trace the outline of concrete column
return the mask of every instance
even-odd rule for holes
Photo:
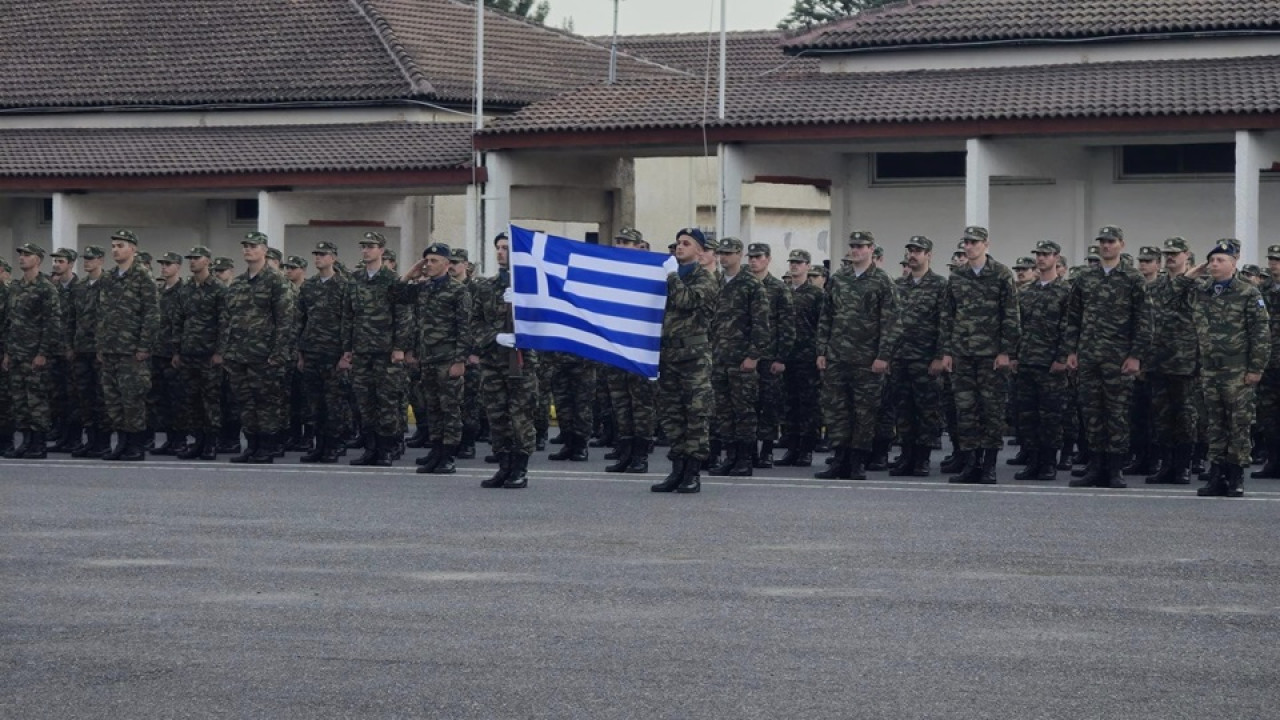
[[[511,221],[511,202],[514,159],[509,155],[501,152],[489,152],[483,156],[488,179],[483,188],[483,214],[479,233],[468,236],[476,238],[477,247],[470,249],[474,257],[483,257],[484,263],[483,268],[486,274],[491,274],[497,270],[496,255],[493,249],[492,238],[500,232],[507,231]],[[474,197],[468,194],[469,201]]]
[[[65,193],[54,193],[53,200],[51,231],[51,247],[47,249],[51,252],[58,248],[69,248],[78,250],[78,231],[80,220],[79,196],[70,195]]]
[[[717,205],[717,237],[741,237],[742,186],[745,169],[745,150],[740,146],[728,144],[719,144],[718,149],[720,171],[719,184],[719,201]]]
[[[285,247],[285,214],[283,206],[285,193],[262,191],[258,192],[258,231],[267,235],[269,247],[277,248],[283,252]]]
[[[976,225],[989,228],[990,210],[990,179],[992,172],[992,160],[987,141],[979,138],[971,138],[966,141],[965,225]]]
[[[416,248],[416,204],[414,196],[406,196],[395,212],[397,216],[396,222],[400,227],[400,238],[397,253],[400,261],[398,265],[404,272],[418,260],[418,252]]]
[[[1234,182],[1235,210],[1235,237],[1241,242],[1241,263],[1256,263],[1263,257],[1260,224],[1260,193],[1261,181],[1260,170],[1271,167],[1273,162],[1280,161],[1280,135],[1241,130],[1236,132],[1235,144],[1236,154]]]

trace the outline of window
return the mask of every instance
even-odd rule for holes
[[[53,198],[44,198],[42,204],[42,224],[51,224],[53,219]]]
[[[873,157],[872,184],[921,183],[962,183],[966,175],[966,152],[962,151],[952,152],[891,152],[875,153]]]
[[[1228,143],[1177,144],[1169,145],[1125,145],[1120,150],[1120,178],[1130,178],[1205,175],[1229,175],[1235,172],[1235,145]]]
[[[236,199],[234,203],[232,219],[232,224],[248,224],[252,223],[256,224],[259,214],[258,199]]]

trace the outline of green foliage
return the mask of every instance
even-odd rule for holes
[[[802,30],[848,17],[867,9],[883,6],[896,0],[795,0],[791,12],[779,22],[778,27],[787,30]]]
[[[485,0],[485,5],[491,8],[524,17],[537,23],[543,24],[550,12],[549,0]]]

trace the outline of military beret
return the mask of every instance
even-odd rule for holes
[[[105,255],[105,251],[101,246],[93,245],[87,245],[81,255],[82,259],[102,259]]]
[[[1027,269],[1031,269],[1035,267],[1035,259],[1029,256],[1024,256],[1018,258],[1014,264],[1014,269],[1024,270]]]
[[[1226,254],[1234,258],[1238,257],[1240,253],[1240,246],[1237,240],[1233,238],[1224,238],[1217,241],[1205,257],[1210,258],[1216,254]]]
[[[111,234],[110,239],[128,242],[136,246],[138,243],[137,235],[132,231],[127,229],[119,229]]]
[[[446,243],[431,243],[424,249],[423,254],[424,258],[430,255],[435,255],[443,257],[447,259],[451,257],[451,249]]]
[[[1124,240],[1124,234],[1122,228],[1115,226],[1108,225],[1100,228],[1095,236],[1095,239],[1112,239],[1122,241]]]
[[[849,246],[875,245],[875,240],[873,235],[870,231],[856,230],[849,234]]]
[[[451,248],[449,254],[450,262],[468,262],[469,258],[468,251],[464,248]]]
[[[72,262],[76,261],[79,256],[77,252],[73,249],[65,248],[60,248],[51,253],[50,257],[57,258],[62,258]]]
[[[878,258],[883,257],[884,251],[883,246],[875,245],[873,252],[873,257]]]
[[[234,269],[234,263],[232,259],[228,257],[220,257],[214,258],[211,268],[216,272]]]
[[[1244,275],[1252,277],[1261,277],[1264,273],[1260,266],[1253,264],[1246,264],[1241,268],[1240,272]]]
[[[751,243],[748,248],[747,252],[748,256],[771,256],[771,247],[766,243]]]
[[[828,277],[828,271],[825,266],[817,265],[810,268],[807,274],[810,277]]]
[[[967,226],[964,230],[961,240],[976,240],[987,241],[989,238],[989,233],[987,228],[980,226]]]
[[[28,242],[20,245],[15,248],[15,253],[27,255],[25,254],[36,255],[43,259],[46,254],[45,248],[33,243]]]
[[[137,252],[137,257],[142,263],[147,264],[151,264],[153,260],[153,256],[149,252],[145,251]]]
[[[852,260],[847,257],[843,257],[841,260],[842,267],[847,267],[852,265]]]
[[[915,235],[910,238],[905,246],[907,249],[914,248],[926,251],[927,252],[932,252],[933,248],[933,243],[928,237],[921,235]]]
[[[725,254],[739,253],[743,251],[743,244],[740,239],[733,237],[726,237],[719,240],[717,252]]]
[[[325,241],[321,241],[316,244],[315,248],[312,252],[313,255],[320,254],[332,254],[336,256],[338,253],[338,247],[333,243]]]
[[[1280,245],[1272,245],[1267,248],[1266,254],[1269,259],[1275,259],[1280,260]]]
[[[1086,258],[1090,260],[1100,260],[1099,249],[1099,245],[1092,245],[1088,246]]]
[[[1153,246],[1144,246],[1139,249],[1138,258],[1140,260],[1158,260],[1162,258],[1161,249]]]
[[[283,253],[279,248],[269,247],[266,251],[266,258],[279,262],[283,262]]]
[[[1054,241],[1044,240],[1037,242],[1032,254],[1061,254],[1061,246]]]
[[[263,233],[257,231],[253,231],[246,234],[242,240],[240,245],[264,245],[268,244],[268,237]]]
[[[380,233],[372,231],[365,233],[359,244],[362,246],[368,246],[385,247],[386,243],[386,238]]]
[[[796,262],[811,263],[811,255],[808,251],[801,249],[795,249],[790,251],[788,258],[788,262]]]
[[[208,247],[202,246],[195,246],[188,251],[185,257],[189,259],[194,258],[212,258],[211,252]]]
[[[1186,239],[1181,237],[1176,236],[1168,238],[1163,242],[1162,252],[1174,254],[1180,252],[1186,252],[1190,251],[1190,246]]]
[[[158,262],[162,264],[181,264],[183,257],[174,252],[165,252],[158,257]]]
[[[638,244],[643,242],[643,234],[639,231],[633,228],[628,227],[624,227],[615,235],[614,240],[629,243]]]
[[[384,252],[383,257],[384,260],[390,262],[397,262],[398,257],[394,250],[389,249]]]
[[[965,257],[965,253],[961,250],[956,250],[958,251],[954,251],[951,257],[954,260]]]
[[[282,266],[286,268],[302,269],[306,269],[308,265],[307,261],[303,258],[299,256],[289,256],[283,261]]]

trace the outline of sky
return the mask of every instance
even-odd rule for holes
[[[619,8],[619,34],[639,34],[719,31],[720,22],[718,13],[722,0],[621,0]],[[582,35],[609,35],[612,31],[614,0],[549,0],[551,10],[546,25],[559,28],[567,17],[573,17],[575,32]],[[769,29],[774,27],[789,12],[794,0],[725,0],[727,7],[726,13],[729,30]]]

